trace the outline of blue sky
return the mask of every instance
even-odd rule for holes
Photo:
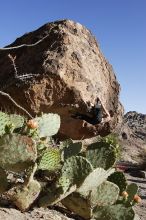
[[[3,47],[13,42],[18,37],[27,32],[33,31],[48,22],[66,18],[79,22],[89,28],[96,37],[102,51],[105,56],[113,66],[116,75],[121,85],[121,92],[120,99],[125,108],[125,111],[135,110],[146,114],[146,35],[146,0],[0,0],[0,47]]]

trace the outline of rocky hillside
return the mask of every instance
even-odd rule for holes
[[[124,123],[128,125],[133,132],[133,135],[138,138],[143,139],[141,140],[146,141],[146,115],[144,114],[137,113],[136,111],[131,111],[133,112],[129,112],[125,114],[124,119]]]
[[[124,119],[122,125],[118,130],[118,132],[120,140],[123,150],[122,155],[122,159],[125,161],[140,163],[143,163],[146,158],[146,114],[137,113],[136,111],[130,111],[124,115]]]

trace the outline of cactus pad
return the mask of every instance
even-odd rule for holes
[[[74,212],[86,219],[92,218],[91,217],[91,215],[93,207],[100,205],[102,206],[111,205],[115,203],[118,197],[119,191],[118,187],[114,184],[107,181],[106,181],[100,185],[96,188],[90,191],[88,195],[86,197],[83,195],[79,193],[75,192],[70,195],[67,197],[62,201],[63,205],[69,209],[69,210]]]
[[[25,118],[22,116],[15,114],[10,114],[9,117],[11,122],[14,126],[14,129],[19,128],[21,128],[23,126]]]
[[[137,195],[138,190],[138,186],[134,183],[132,183],[128,185],[126,190],[128,194],[128,202],[132,202],[135,195],[136,193]]]
[[[20,184],[14,187],[8,191],[8,195],[12,202],[22,211],[26,211],[30,206],[37,198],[40,192],[41,188],[40,183],[35,180],[31,180],[33,181],[29,182],[28,186],[27,186]]]
[[[78,142],[74,143],[72,142],[68,142],[68,145],[67,142],[64,143],[63,152],[63,156],[64,160],[65,160],[70,157],[73,156],[75,156],[79,154],[82,149],[82,142]],[[62,144],[63,146],[63,141]]]
[[[108,177],[108,181],[115,183],[119,188],[120,189],[120,193],[121,193],[126,190],[127,185],[127,181],[125,176],[123,172],[117,171],[115,172]]]
[[[93,169],[91,165],[86,158],[79,156],[73,156],[69,158],[65,161],[65,162],[62,168],[62,176],[65,177],[70,180],[70,185],[75,185],[80,186],[86,177],[91,173]]]
[[[16,172],[23,171],[26,169],[36,160],[37,156],[37,152],[35,144],[32,139],[26,136],[23,136],[19,134],[11,134],[7,135],[8,134],[4,135],[0,138],[0,167],[8,171],[12,171]]]
[[[117,204],[110,206],[96,207],[93,211],[93,215],[92,219],[101,220],[134,220],[135,213],[134,212],[132,208],[130,207],[126,207],[122,204]]]
[[[90,202],[95,208],[96,204],[98,206],[106,206],[114,204],[118,198],[119,194],[119,190],[118,186],[113,183],[109,182],[110,181],[105,181],[96,188],[95,188],[91,191],[90,198]]]
[[[96,142],[98,143],[94,143],[88,146],[86,154],[86,157],[91,163],[94,168],[100,167],[106,169],[106,170],[113,166],[115,164],[116,160],[116,156],[114,148],[111,147],[109,143],[103,142]]]
[[[45,193],[45,197],[44,195],[41,199],[40,197],[39,204],[40,206],[45,207],[52,205],[53,205],[59,202],[65,198],[76,190],[76,186],[75,185],[71,187],[70,186],[69,190],[64,193],[61,188],[56,188],[52,189],[54,188],[47,190],[49,191]]]
[[[40,204],[41,206],[45,206],[52,205],[63,199],[76,190],[76,187],[79,187],[85,179],[93,169],[91,165],[86,159],[86,158],[79,156],[72,156],[66,160],[62,168],[62,174],[58,181],[52,190],[47,193],[44,197],[40,199]]]
[[[40,138],[45,137],[49,137],[55,135],[58,131],[60,127],[60,116],[57,114],[50,113],[48,114],[44,114],[40,117],[34,118],[34,122],[35,120],[38,124],[38,134]]]
[[[0,111],[0,135],[1,137],[4,133],[5,135],[5,128],[7,124],[10,124],[9,114],[8,116],[6,113]]]
[[[102,168],[97,168],[91,172],[85,179],[80,187],[77,191],[83,195],[87,196],[91,190],[94,190],[92,189],[96,188],[107,179],[107,177],[113,173],[114,171],[114,169],[111,169],[107,170],[107,171]]]
[[[66,147],[67,147],[72,144],[73,144],[73,140],[71,139],[67,139],[65,140],[60,142],[59,148],[62,150]]]
[[[72,212],[73,212],[82,217],[85,219],[90,219],[92,214],[92,209],[89,202],[85,197],[80,194],[76,192],[75,192],[71,194],[67,197],[62,200],[62,204],[68,209]]]
[[[42,155],[38,163],[38,169],[50,171],[48,172],[52,172],[58,170],[60,167],[61,169],[61,154],[59,150],[60,149],[54,148],[50,148],[46,150],[45,150]]]

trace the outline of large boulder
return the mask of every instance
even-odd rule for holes
[[[6,48],[0,48],[0,90],[9,93],[14,100],[30,112],[34,116],[42,112],[53,112],[58,113],[61,117],[61,124],[60,135],[70,137],[74,139],[88,138],[99,134],[101,135],[105,135],[111,132],[121,120],[123,112],[123,108],[119,101],[119,93],[120,87],[112,68],[101,52],[95,38],[90,31],[80,24],[69,20],[64,20],[46,24],[35,31],[26,34],[18,39]],[[88,114],[89,106],[95,106],[97,98],[99,98],[111,117],[111,121],[94,125],[73,117],[72,114],[77,112],[84,115]],[[20,109],[13,105],[11,101],[7,97],[0,95],[0,104],[1,108],[10,112],[20,112]],[[26,74],[31,74],[32,78],[27,78],[23,77],[16,81],[16,72],[8,55],[9,53],[14,57],[16,56],[15,62],[19,76]]]

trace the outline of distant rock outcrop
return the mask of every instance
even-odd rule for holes
[[[61,117],[61,125],[60,134],[75,139],[87,138],[95,136],[99,134],[105,135],[111,132],[121,120],[123,112],[123,109],[119,101],[119,93],[120,87],[115,75],[111,66],[102,54],[96,41],[89,30],[80,24],[69,20],[64,20],[46,24],[37,30],[27,34],[26,34],[7,47],[15,47],[12,49],[0,49],[0,90],[7,92],[22,106],[28,110],[33,116],[42,112],[53,112],[58,113]],[[88,115],[89,106],[95,106],[97,98],[100,98],[102,103],[111,116],[111,121],[99,124],[100,125],[93,125],[82,120],[78,119],[72,117],[72,113],[78,112],[79,114]],[[7,98],[0,95],[0,105],[2,109],[10,111],[18,111]],[[9,52],[12,56],[16,56],[15,64],[16,63],[19,77],[25,74],[31,74],[29,78],[22,77],[18,79],[15,74],[11,61],[8,56]]]
[[[137,113],[136,111],[132,111],[130,112],[129,112],[124,115],[124,119],[122,125],[118,130],[119,136],[123,150],[122,152],[122,156],[123,160],[140,164],[145,162],[146,165],[146,114]]]

